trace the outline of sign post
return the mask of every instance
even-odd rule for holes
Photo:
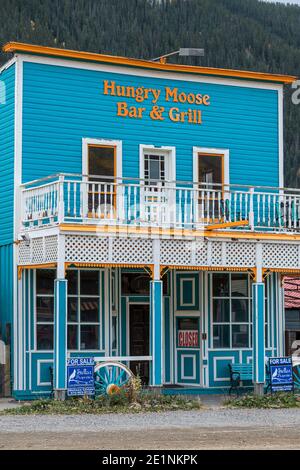
[[[281,392],[279,391],[288,392],[294,392],[293,372],[292,357],[279,357],[277,358],[269,358],[270,380],[271,392]]]
[[[74,396],[95,395],[94,374],[94,359],[92,358],[75,357],[67,359],[67,396]]]

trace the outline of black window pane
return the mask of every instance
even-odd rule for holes
[[[198,330],[199,326],[199,323],[198,318],[186,317],[188,318],[180,318],[177,320],[178,330],[185,330],[183,331],[190,330]]]
[[[115,153],[114,147],[97,147],[89,146],[88,171],[90,176],[94,175],[103,178],[97,178],[97,180],[106,181],[113,181],[115,163],[114,165]],[[96,178],[91,178],[92,180],[96,180]]]
[[[249,303],[248,300],[242,299],[232,299],[232,322],[236,323],[241,322],[248,322],[249,319],[248,308]]]
[[[232,274],[231,277],[231,295],[234,297],[248,297],[248,275],[246,274]]]
[[[81,339],[80,343],[81,347],[82,350],[97,349],[99,349],[99,326],[97,325],[81,325]]]
[[[68,349],[77,350],[78,348],[78,326],[76,325],[68,325],[67,338],[67,345]]]
[[[230,329],[229,325],[214,325],[213,330],[213,347],[216,348],[229,348],[230,346]]]
[[[98,322],[99,322],[99,301],[98,299],[88,298],[81,298],[80,301],[80,314],[81,322],[87,323]]]
[[[77,322],[78,320],[78,300],[77,298],[69,297],[68,300],[68,321],[71,322]]]
[[[37,294],[50,294],[50,295],[54,294],[54,282],[56,274],[55,270],[42,269],[38,269],[36,272],[36,290]]]
[[[216,273],[218,274],[213,274],[213,296],[216,297],[228,297],[229,295],[229,275],[225,273]]]
[[[71,295],[77,295],[78,293],[78,271],[76,270],[69,270],[68,272],[67,270],[66,278],[68,281],[68,294]]]
[[[229,300],[225,299],[215,299],[213,302],[213,321],[217,323],[228,322],[230,321],[230,315]]]
[[[150,289],[150,278],[148,274],[142,273],[123,273],[121,279],[121,289],[123,295],[149,295]]]
[[[37,297],[36,301],[37,321],[38,322],[53,322],[54,320],[54,298],[52,297]]]
[[[222,184],[223,180],[222,161],[222,156],[212,155],[205,155],[199,154],[198,165],[198,173],[199,183],[208,183],[208,187],[213,188],[212,183]],[[218,186],[215,187],[218,189]]]
[[[83,295],[99,295],[99,271],[96,270],[92,271],[88,271],[82,270],[84,271],[80,271],[80,294]]]
[[[112,318],[112,348],[113,350],[117,349],[117,318],[118,317],[114,316]]]
[[[40,350],[52,350],[53,348],[53,325],[37,325],[36,329],[37,333],[37,349]]]
[[[232,347],[242,348],[246,347],[245,348],[249,347],[249,334],[248,325],[233,325],[232,328]]]

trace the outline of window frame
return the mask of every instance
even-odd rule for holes
[[[75,322],[68,320],[68,311],[67,314],[67,336],[68,334],[68,325],[75,325],[77,328],[77,349],[69,349],[67,344],[67,350],[72,353],[77,352],[83,353],[96,352],[98,353],[103,351],[102,331],[103,325],[103,299],[102,278],[101,274],[103,270],[96,268],[84,268],[80,269],[76,268],[69,268],[69,271],[77,271],[77,273],[84,271],[94,271],[98,272],[99,280],[99,284],[98,295],[93,295],[81,294],[80,289],[80,273],[77,277],[77,294],[68,294],[67,299],[73,298],[77,299],[77,321]],[[80,298],[86,298],[99,299],[99,322],[81,322],[80,309]],[[81,325],[98,325],[99,345],[99,349],[81,349]]]
[[[55,304],[54,306],[55,298],[55,283],[56,275],[54,275],[53,286],[53,294],[37,294],[37,270],[50,270],[56,272],[55,269],[44,267],[46,268],[39,268],[34,270],[34,280],[33,278],[34,286],[34,352],[44,353],[44,352],[48,353],[54,351],[55,343],[54,333],[55,323]],[[38,313],[37,310],[37,297],[44,297],[53,298],[53,322],[41,322],[37,320]],[[37,325],[51,325],[53,328],[53,349],[38,349],[38,343],[37,339],[38,333]]]
[[[209,303],[210,309],[210,323],[209,327],[210,333],[209,349],[214,351],[247,350],[252,350],[253,346],[251,338],[253,328],[252,307],[252,284],[251,275],[243,271],[230,272],[226,271],[214,271],[210,273]],[[244,297],[232,296],[231,293],[231,275],[240,274],[248,275],[248,295]],[[247,322],[232,322],[232,300],[247,300],[248,306],[248,313],[249,317]],[[213,317],[214,312],[213,305],[215,299],[222,299],[229,300],[229,322],[214,322]],[[248,325],[248,347],[232,346],[232,325]],[[213,274],[224,274],[229,276],[229,294],[225,296],[213,296]],[[230,343],[230,347],[214,347],[214,325],[229,325]],[[269,330],[266,338],[265,336],[265,349],[270,349],[270,337]],[[265,314],[265,318],[264,327],[269,329],[269,315],[266,309]],[[268,295],[268,291],[266,287],[265,294],[265,304],[267,303]]]
[[[198,179],[199,173],[199,155],[217,157],[222,157],[222,177],[223,181],[222,184],[223,190],[226,190],[226,186],[230,185],[229,164],[229,149],[208,148],[200,147],[193,147],[193,179],[196,189],[199,183]]]
[[[115,217],[119,214],[122,214],[122,199],[117,197],[121,194],[122,186],[115,183],[122,182],[122,141],[120,140],[97,139],[93,138],[82,138],[82,173],[83,181],[89,182],[89,150],[91,147],[104,148],[114,148],[114,177],[112,182],[117,185],[113,193],[113,200],[114,212],[113,216]],[[83,203],[84,207],[84,214],[87,214],[88,217],[92,217],[92,213],[88,212],[88,198],[89,190],[84,191]],[[117,204],[116,198],[118,198],[121,204]],[[110,191],[106,194],[112,194]]]

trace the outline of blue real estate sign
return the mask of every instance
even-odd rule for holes
[[[269,358],[270,374],[270,384],[272,392],[283,391],[293,391],[294,387],[293,381],[293,377],[292,358],[290,357],[280,357],[276,358]]]
[[[67,359],[67,396],[74,396],[93,395],[95,394],[94,379],[94,358],[89,358],[78,357],[76,358],[71,358]]]

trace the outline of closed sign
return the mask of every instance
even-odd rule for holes
[[[199,337],[198,330],[178,330],[178,347],[198,347],[199,343]]]

